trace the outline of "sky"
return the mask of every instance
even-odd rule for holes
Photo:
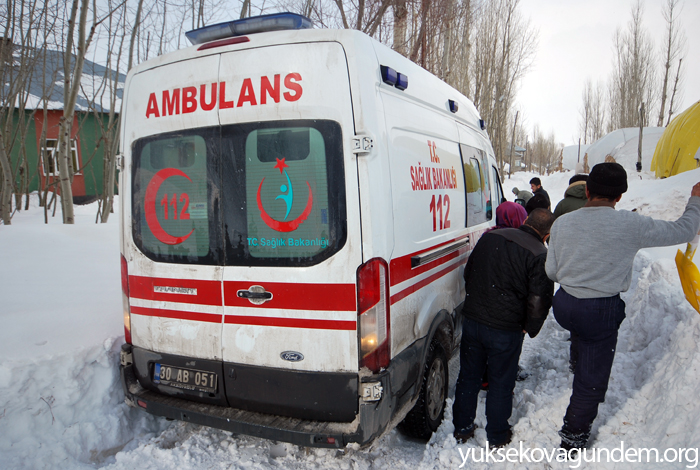
[[[578,142],[581,99],[584,83],[590,78],[594,83],[601,80],[606,86],[613,62],[613,38],[617,27],[625,29],[631,17],[632,0],[520,0],[521,11],[539,31],[539,48],[530,72],[523,79],[517,101],[521,115],[526,117],[526,125],[531,131],[533,124],[538,124],[541,132],[547,135],[553,131],[558,141],[570,145]],[[681,18],[682,27],[687,39],[687,50],[682,64],[685,71],[682,103],[674,108],[680,112],[700,99],[700,4],[699,0],[684,0]],[[643,0],[644,10],[643,25],[650,34],[659,54],[666,26],[661,13],[665,0]],[[657,110],[650,124],[656,125]]]

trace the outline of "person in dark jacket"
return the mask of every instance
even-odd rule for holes
[[[535,177],[530,180],[530,184],[533,195],[542,194],[546,198],[547,202],[551,205],[551,201],[547,191],[542,188],[541,181],[539,177]]]
[[[534,209],[541,208],[549,210],[551,209],[550,201],[541,193],[536,193],[533,197],[529,199],[525,207],[527,213],[530,214]]]
[[[564,199],[558,203],[553,213],[555,218],[583,207],[588,201],[586,194],[586,182],[588,175],[584,174],[578,174],[569,179],[569,185],[566,189]]]
[[[534,338],[540,331],[551,305],[554,284],[547,276],[544,269],[547,250],[544,245],[554,218],[548,210],[539,208],[533,211],[520,228],[504,228],[485,233],[472,251],[465,269],[466,295],[463,309],[462,338],[460,354],[460,369],[453,408],[454,437],[461,443],[474,436],[476,411],[482,376],[488,363],[489,388],[486,399],[487,437],[491,447],[503,446],[511,442],[512,432],[508,421],[512,411],[512,394],[515,386],[519,359],[525,332]]]

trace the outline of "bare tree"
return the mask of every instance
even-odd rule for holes
[[[478,108],[487,125],[499,163],[502,169],[508,129],[512,126],[513,114],[510,110],[514,102],[517,85],[532,64],[537,44],[537,31],[520,14],[518,8],[519,0],[495,0],[482,4],[476,17],[473,35],[473,58],[471,66],[473,88],[466,93]]]
[[[597,82],[594,88],[592,98],[592,116],[590,132],[588,142],[590,143],[594,142],[603,137],[607,133],[605,128],[607,120],[605,96],[606,92],[604,84],[601,82]]]
[[[558,167],[563,146],[562,144],[556,142],[555,136],[553,132],[547,137],[539,130],[539,126],[535,125],[533,129],[533,133],[530,145],[531,158],[534,166],[537,168],[538,173],[543,174],[549,174]]]
[[[74,213],[72,197],[72,184],[74,169],[72,165],[71,151],[70,147],[72,127],[76,104],[87,47],[86,30],[89,0],[73,0],[66,38],[67,44],[64,53],[64,61],[63,65],[64,75],[64,112],[59,122],[58,157],[58,162],[63,220],[64,224],[74,224]],[[77,52],[74,63],[72,53],[76,20],[78,31]]]
[[[395,0],[393,6],[394,25],[393,34],[393,49],[406,57],[407,54],[406,33],[407,29],[408,11],[406,4],[408,0]]]
[[[371,36],[374,35],[382,22],[389,7],[393,4],[393,0],[357,0],[357,2],[344,2],[341,0],[334,0],[339,16],[341,27],[345,29],[355,29],[366,33]]]
[[[676,97],[677,93],[680,94],[679,87],[682,82],[681,72],[682,68],[682,58],[678,61],[678,66],[674,81],[674,86],[669,105],[669,110],[666,125],[667,127],[669,123],[674,113],[674,101]]]
[[[605,123],[606,117],[604,96],[605,92],[604,85],[600,82],[596,82],[595,86],[589,78],[585,83],[582,95],[582,106],[580,109],[580,129],[584,144],[591,143],[601,138],[605,133]]]
[[[642,102],[647,103],[645,119],[647,122],[655,100],[654,54],[652,41],[648,32],[642,27],[643,7],[641,0],[637,0],[631,9],[632,17],[625,32],[619,29],[615,32],[614,42],[615,48],[614,65],[610,80],[610,113],[609,130],[636,126],[638,122],[638,110]]]
[[[117,132],[120,121],[118,111],[118,94],[120,86],[120,72],[127,34],[126,22],[127,14],[125,6],[114,5],[118,0],[108,0],[107,6],[110,12],[105,26],[110,53],[107,55],[104,75],[98,78],[100,82],[88,105],[100,130],[100,140],[97,145],[103,145],[103,191],[100,198],[98,213],[100,222],[106,223],[112,211],[116,171],[116,157],[118,149],[118,139]],[[137,15],[136,28],[139,23],[140,8],[137,7]],[[107,104],[107,122],[102,117]],[[143,0],[139,0],[139,5],[143,4]],[[134,59],[129,56],[129,63]],[[134,52],[131,47],[129,53]]]
[[[589,130],[592,126],[591,121],[593,112],[592,108],[593,90],[593,86],[590,78],[586,80],[582,94],[582,105],[579,111],[580,117],[580,130],[585,144],[588,142]]]
[[[662,52],[664,60],[662,70],[663,77],[661,91],[661,100],[657,125],[659,127],[663,126],[666,108],[666,102],[671,68],[678,60],[679,67],[677,75],[680,73],[680,63],[686,43],[686,37],[679,27],[680,15],[679,6],[682,0],[666,0],[662,10],[662,14],[666,23],[665,39]],[[679,80],[677,76],[676,82]]]
[[[127,32],[134,32],[134,49],[131,55],[133,65],[157,56],[176,50],[189,44],[185,38],[184,33],[189,30],[202,27],[217,22],[229,20],[235,17],[230,10],[232,2],[225,0],[130,0],[126,3],[129,10],[127,21]],[[267,12],[265,2],[258,3],[244,0],[241,4],[241,11],[238,16],[242,18]],[[125,63],[124,70],[128,68]]]
[[[36,78],[43,55],[39,52],[54,33],[55,18],[60,15],[60,5],[46,1],[19,1],[6,3],[0,10],[4,23],[3,37],[0,41],[0,75],[3,85],[0,90],[0,218],[4,224],[10,224],[12,215],[12,194],[28,191],[29,168],[27,164],[25,143],[29,124],[32,118],[38,96],[30,94],[30,86]],[[14,170],[10,158],[11,154],[20,155]],[[21,201],[18,193],[17,208],[21,208]],[[20,180],[19,192],[16,184],[18,176]]]
[[[471,0],[464,0],[457,5],[454,18],[456,22],[454,26],[455,35],[453,40],[451,58],[453,65],[453,72],[447,77],[450,84],[469,97],[472,83],[471,77],[472,73],[472,32],[474,29],[474,24],[475,16]]]
[[[513,129],[515,113],[512,109],[518,84],[532,63],[537,43],[537,31],[520,15],[519,0],[496,0],[488,2],[473,2],[469,0],[370,0],[351,2],[332,0],[336,10],[329,9],[325,1],[314,1],[313,20],[324,26],[359,29],[373,36],[383,28],[392,29],[391,43],[397,51],[444,80],[472,99],[484,118],[492,138],[497,155],[502,166],[509,129]],[[282,4],[292,11],[301,11],[308,3],[303,0],[287,0]],[[384,15],[390,5],[393,10],[393,15]]]

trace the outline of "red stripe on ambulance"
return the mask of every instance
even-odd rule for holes
[[[467,259],[463,259],[437,272],[401,291],[391,296],[391,305],[392,305],[412,294],[436,280],[446,275],[459,268],[462,265],[467,263]]]
[[[227,99],[227,82],[217,82],[162,91],[159,96],[156,92],[150,92],[146,109],[146,118],[155,118],[183,114],[192,113],[200,109],[204,111],[210,111],[216,108],[223,109],[241,107],[246,103],[251,106],[258,106],[258,96],[261,105],[268,104],[268,98],[278,104],[283,97],[286,102],[295,102],[301,98],[303,91],[301,84],[302,76],[298,73],[289,73],[284,78],[284,86],[286,91],[282,92],[280,74],[275,74],[271,80],[266,76],[260,77],[257,92],[252,78],[245,78],[239,88],[237,100],[229,99],[236,95],[229,87],[229,95]]]
[[[172,310],[157,308],[151,308],[131,306],[131,315],[137,315],[186,320],[213,323],[222,323],[222,315],[218,314],[210,314],[198,312]]]
[[[228,307],[241,307],[264,308],[292,310],[335,311],[356,311],[356,289],[355,284],[319,284],[259,282],[253,281],[224,281],[224,305]],[[238,297],[238,291],[245,291],[255,285],[259,285],[272,294],[273,298],[259,305],[255,305],[245,298]]]
[[[467,237],[461,237],[431,247],[420,251],[392,259],[390,263],[390,284],[392,287],[422,274],[448,262],[462,255],[471,249],[471,243],[464,246],[435,260],[420,266],[412,267],[411,260],[412,257],[437,249],[463,239]],[[476,233],[472,233],[468,236],[475,237]]]

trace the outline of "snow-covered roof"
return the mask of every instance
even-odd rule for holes
[[[587,150],[589,168],[598,163],[604,162],[607,155],[611,156],[628,171],[636,171],[636,165],[638,157],[639,128],[624,128],[613,131],[592,144]],[[659,127],[644,127],[642,134],[642,169],[646,171],[650,171],[651,157],[658,142],[665,128]],[[644,154],[650,154],[650,158],[644,158]],[[583,151],[581,160],[583,162]]]
[[[17,75],[19,68],[19,59],[23,52],[30,51],[25,60],[30,62],[28,92],[25,108],[30,109],[43,108],[45,99],[48,100],[47,108],[51,110],[62,110],[64,106],[64,81],[63,52],[45,49],[25,48],[15,45],[13,51],[12,72]],[[109,112],[111,106],[110,99],[110,87],[114,87],[113,80],[118,81],[117,98],[115,102],[115,108],[119,111],[126,76],[86,59],[84,63],[81,79],[81,84],[75,107],[75,111],[86,111],[94,109],[100,112]],[[9,84],[6,77],[3,93],[7,97]],[[73,54],[72,63],[77,59]],[[14,106],[18,106],[20,97]]]

